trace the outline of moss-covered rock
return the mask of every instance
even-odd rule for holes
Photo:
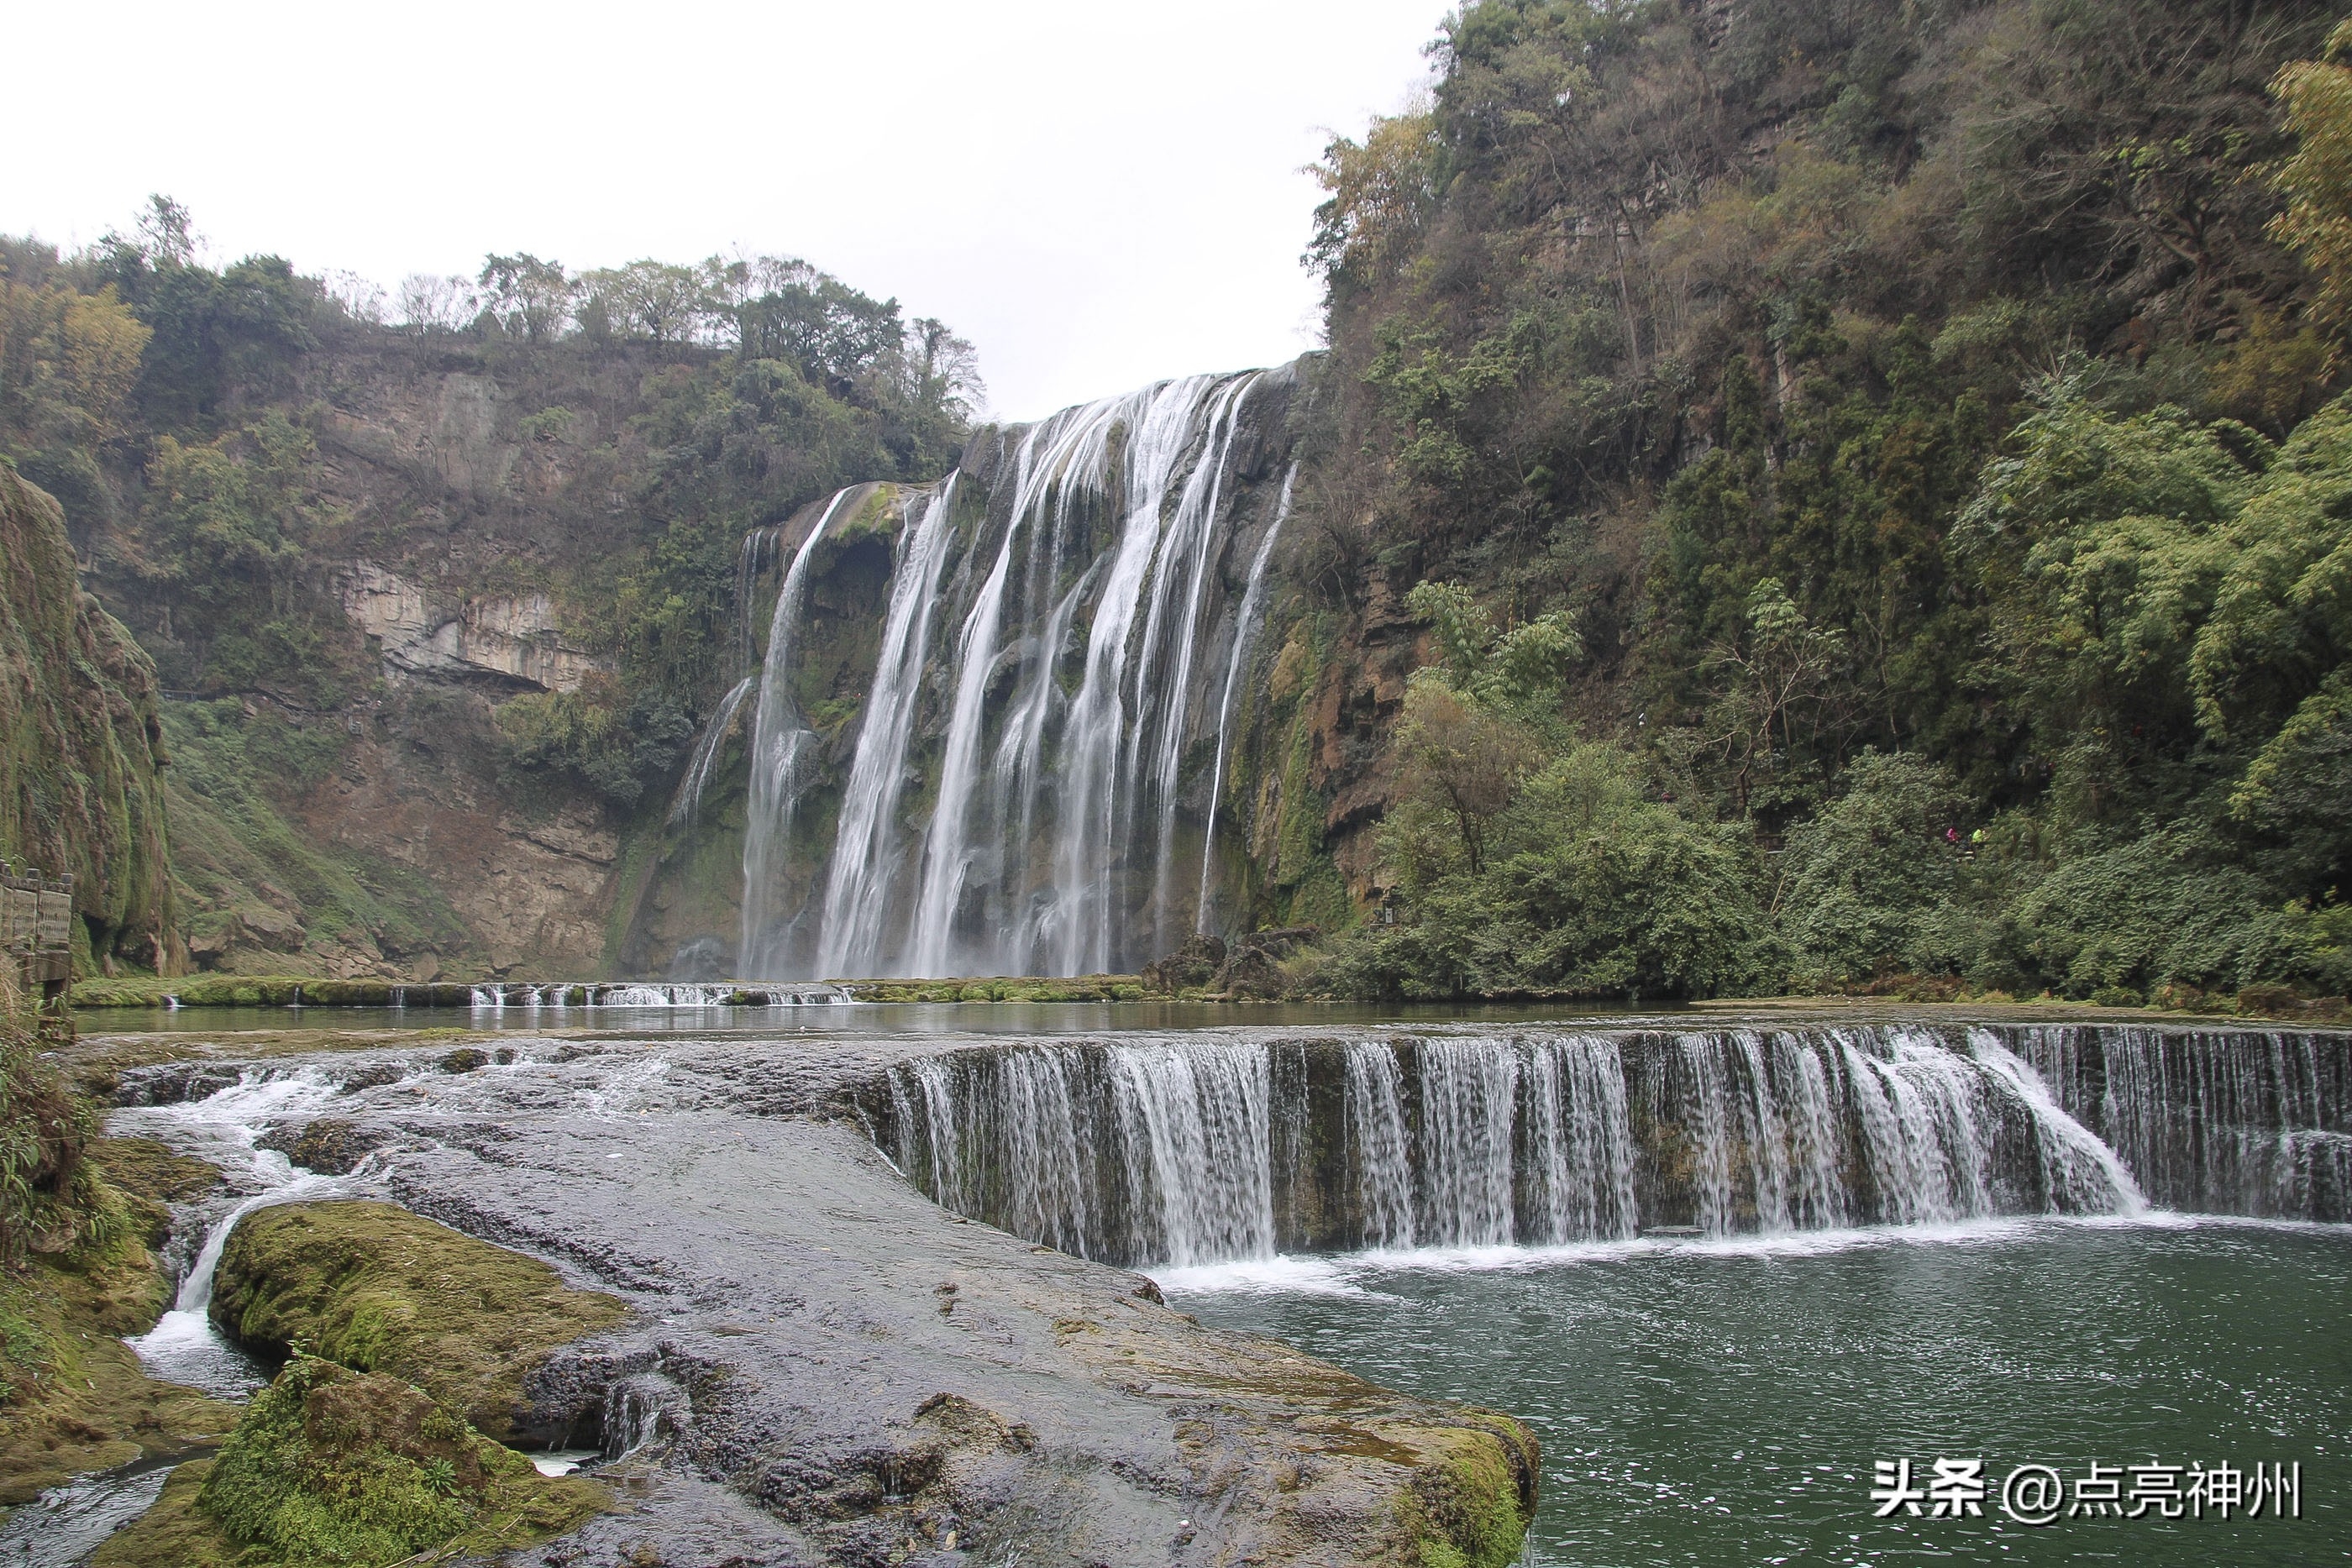
[[[266,1355],[286,1356],[297,1346],[360,1372],[383,1372],[417,1385],[486,1433],[505,1441],[527,1420],[522,1380],[554,1348],[618,1324],[629,1310],[614,1296],[568,1289],[547,1264],[461,1234],[386,1203],[331,1201],[268,1207],[246,1218],[232,1233],[219,1263],[212,1311],[223,1332]]]
[[[22,1268],[0,1271],[0,1506],[21,1503],[73,1475],[182,1452],[218,1439],[236,1419],[235,1408],[189,1389],[150,1378],[121,1337],[151,1328],[168,1302],[171,1284],[150,1249],[161,1240],[166,1211],[138,1186],[118,1191],[100,1172],[138,1168],[163,1176],[163,1167],[121,1140],[100,1140],[91,1145],[78,1172],[71,1242],[54,1250],[32,1252]],[[195,1191],[194,1174],[177,1170],[159,1183],[164,1196]]]
[[[170,970],[180,963],[162,783],[164,752],[155,670],[128,632],[81,589],[74,553],[58,503],[0,458],[0,853],[75,876],[78,967],[110,969],[118,959],[151,969]]]
[[[175,1474],[150,1515],[110,1543],[101,1561],[123,1565],[224,1562],[348,1568],[389,1563],[439,1547],[459,1555],[484,1555],[557,1533],[606,1505],[605,1489],[584,1479],[542,1478],[524,1457],[486,1438],[446,1406],[398,1377],[358,1372],[315,1357],[297,1356],[253,1402],[215,1462],[193,1475]]]
[[[1536,1507],[1539,1457],[1536,1439],[1521,1423],[1503,1414],[1470,1409],[1463,1425],[1451,1427],[1419,1426],[1396,1435],[1420,1457],[1412,1485],[1399,1504],[1399,1517],[1412,1555],[1423,1568],[1499,1568],[1517,1560]]]
[[[467,1007],[472,1000],[472,987],[463,983],[403,983],[382,980],[340,980],[300,976],[223,975],[170,979],[138,977],[83,979],[76,984],[70,999],[77,1008],[159,1008],[174,1002],[186,1007]]]
[[[134,1137],[107,1137],[94,1141],[86,1155],[112,1187],[156,1204],[190,1201],[210,1192],[224,1181],[220,1169],[206,1160],[175,1152],[156,1139]]]
[[[919,980],[859,981],[847,987],[856,1000],[870,1003],[1033,1002],[1100,1002],[1141,1000],[1148,995],[1141,978],[1135,976],[1094,975],[1065,977],[1011,977]]]

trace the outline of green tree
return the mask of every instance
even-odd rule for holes
[[[2270,223],[2270,234],[2299,253],[2321,282],[2314,306],[2328,318],[2341,319],[2349,303],[2346,290],[2352,286],[2352,69],[2345,62],[2352,51],[2352,21],[2339,23],[2328,38],[2323,58],[2294,61],[2279,68],[2271,89],[2284,110],[2286,128],[2297,138],[2297,149],[2281,166],[2274,179],[2288,204]]]
[[[543,261],[526,252],[511,256],[489,255],[478,278],[489,314],[508,334],[533,344],[559,336],[567,325],[577,285],[559,262]]]
[[[1864,751],[1845,774],[1845,793],[1789,832],[1774,900],[1797,978],[1801,986],[1843,988],[1893,972],[1932,975],[1963,972],[1979,954],[1982,939],[1972,929],[1964,847],[1982,839],[1950,771],[1918,755]]]

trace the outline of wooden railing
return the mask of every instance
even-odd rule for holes
[[[38,1032],[46,1042],[69,1041],[74,1031],[68,999],[72,972],[70,946],[73,876],[46,877],[38,867],[17,868],[0,862],[0,961],[15,962],[24,984],[40,998]]]

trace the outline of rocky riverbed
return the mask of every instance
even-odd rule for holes
[[[247,1061],[230,1038],[173,1060],[123,1066],[121,1047],[85,1042],[85,1077],[111,1083],[115,1128],[233,1163],[268,1145],[312,1164],[317,1175],[280,1195],[307,1203],[381,1200],[555,1265],[566,1285],[619,1299],[630,1315],[531,1364],[508,1427],[518,1444],[605,1455],[616,1506],[555,1541],[499,1560],[537,1564],[1060,1563],[1504,1562],[1535,1501],[1533,1441],[1509,1417],[1392,1394],[1273,1342],[1206,1328],[1164,1304],[1148,1278],[1077,1259],[944,1211],[917,1191],[874,1145],[857,1106],[892,1062],[980,1042],[950,1037],[744,1040],[505,1035],[495,1041],[307,1052],[282,1037]],[[236,1260],[238,1299],[299,1292],[299,1280],[256,1281]],[[182,1212],[186,1236],[216,1224],[235,1191]],[[268,1267],[299,1273],[281,1236]]]

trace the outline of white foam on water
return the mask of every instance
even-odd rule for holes
[[[1373,1286],[1383,1275],[1528,1272],[1583,1265],[1626,1264],[1651,1259],[1791,1260],[1875,1249],[1998,1246],[2066,1232],[2242,1230],[2320,1234],[2352,1239],[2352,1225],[2250,1217],[2203,1215],[2149,1209],[2130,1214],[2029,1216],[1712,1237],[1651,1237],[1556,1245],[1381,1249],[1329,1256],[1281,1256],[1222,1264],[1150,1270],[1150,1276],[1169,1295],[1284,1294],[1308,1296],[1382,1296]]]
[[[152,1375],[224,1397],[240,1397],[266,1381],[251,1360],[217,1333],[208,1317],[218,1260],[236,1224],[255,1209],[278,1203],[325,1196],[347,1186],[347,1178],[297,1172],[283,1152],[257,1147],[257,1140],[279,1119],[323,1108],[340,1086],[313,1068],[281,1074],[248,1069],[236,1083],[201,1099],[172,1105],[131,1108],[115,1113],[111,1129],[120,1133],[142,1126],[175,1134],[173,1143],[203,1146],[208,1158],[258,1187],[212,1224],[171,1308],[148,1333],[124,1339]]]
[[[1376,1295],[1357,1281],[1356,1276],[1367,1270],[1369,1255],[1333,1257],[1281,1255],[1216,1264],[1151,1269],[1149,1275],[1169,1296],[1253,1293],[1362,1297]]]

